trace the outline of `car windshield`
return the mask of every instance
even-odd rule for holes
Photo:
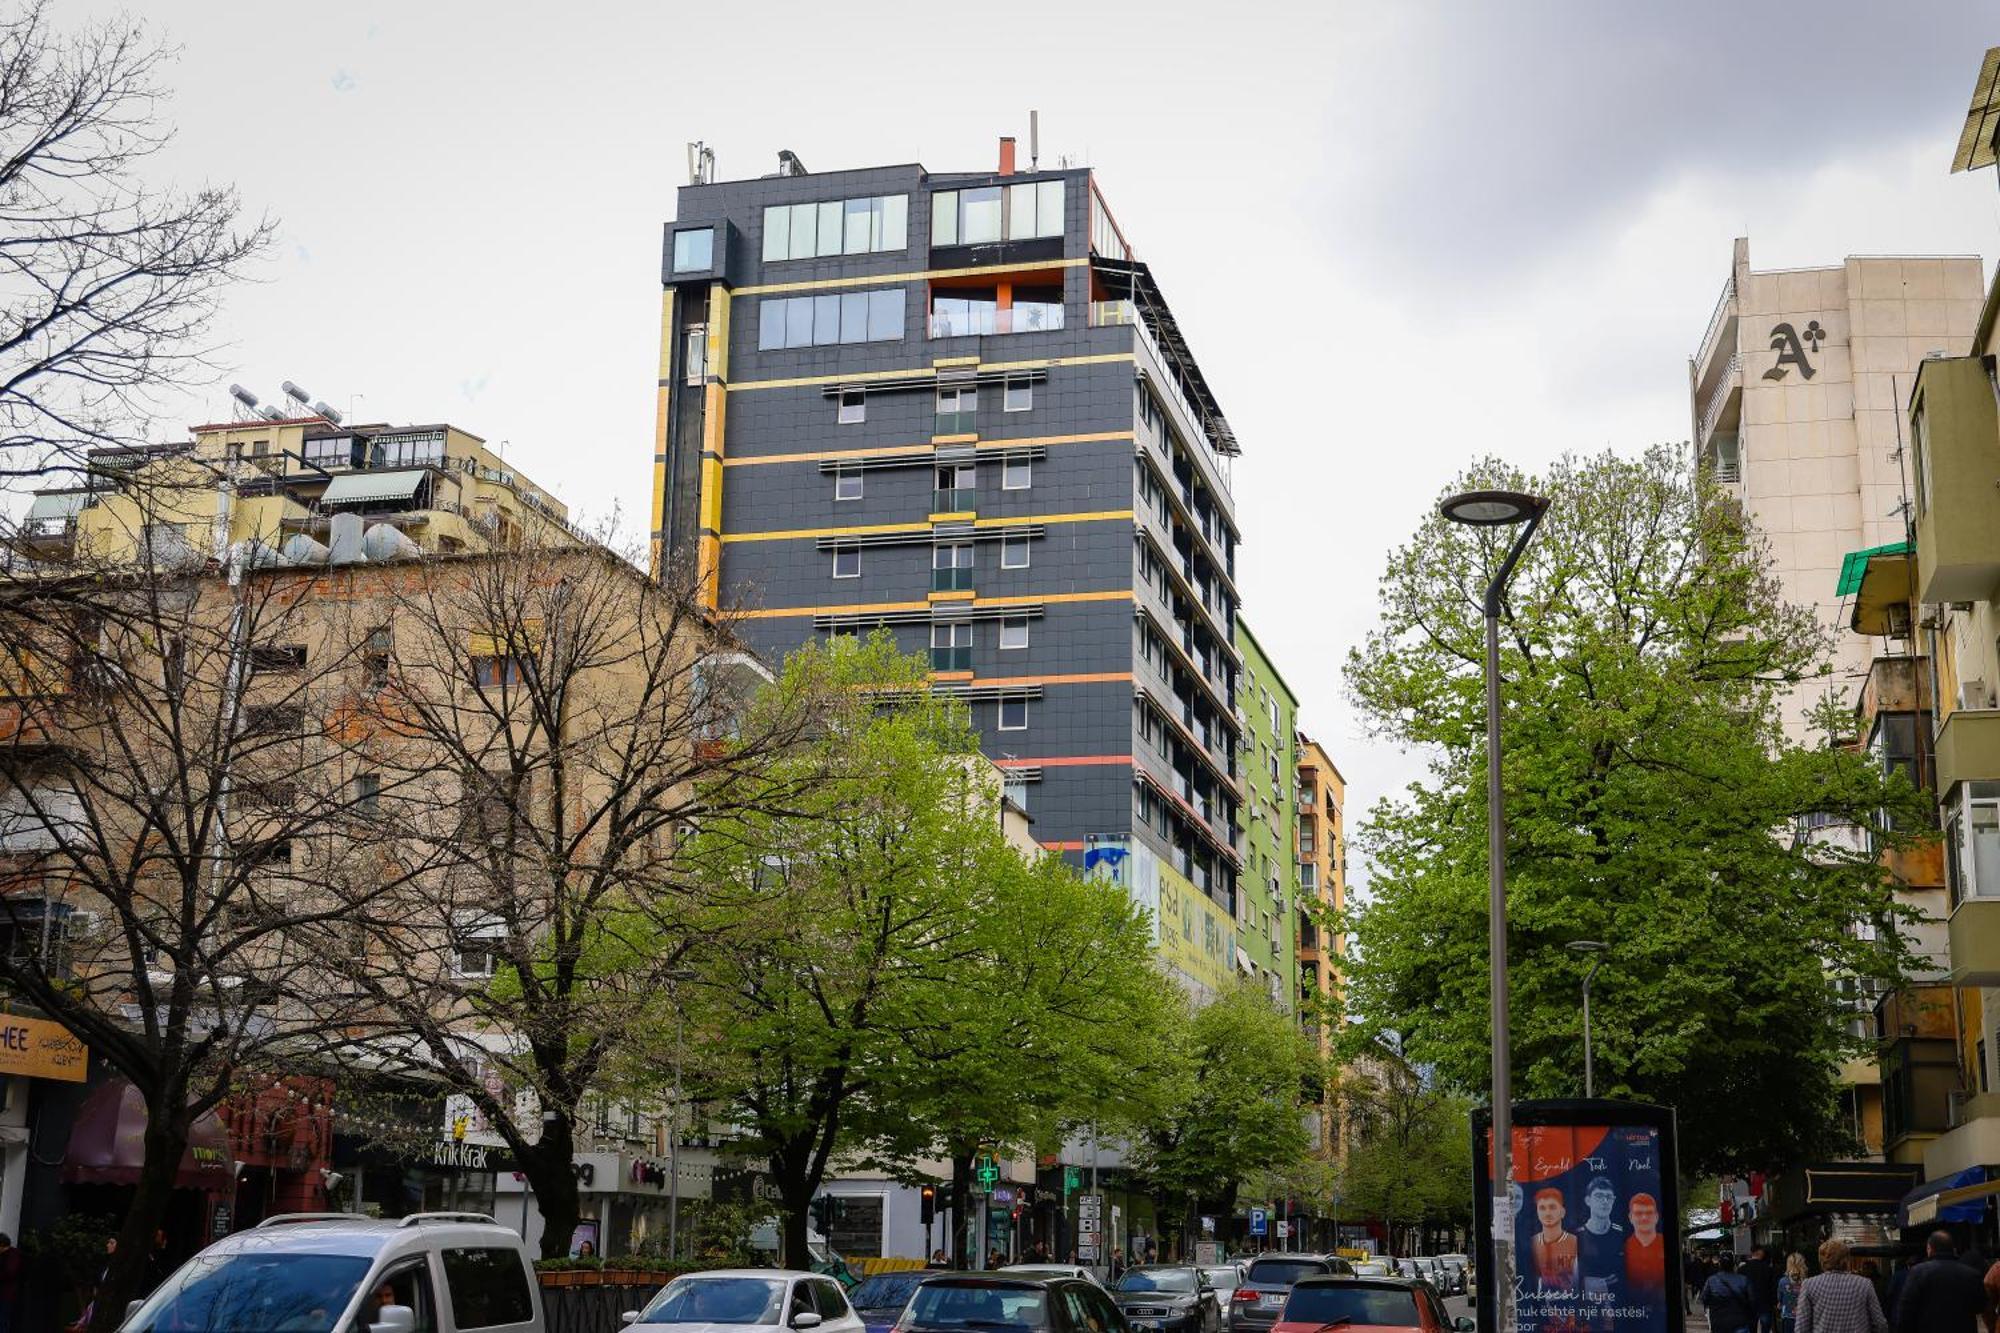
[[[1181,1268],[1131,1269],[1120,1279],[1115,1289],[1121,1293],[1134,1292],[1193,1293],[1196,1289],[1195,1270]]]
[[[1346,1284],[1314,1284],[1294,1287],[1281,1314],[1282,1322],[1321,1325],[1344,1320],[1357,1325],[1417,1326],[1419,1319],[1414,1293],[1408,1288]]]
[[[1238,1284],[1239,1279],[1237,1271],[1231,1267],[1207,1268],[1202,1270],[1205,1280],[1212,1286],[1220,1290],[1234,1289]]]
[[[1047,1322],[1045,1292],[1039,1288],[996,1284],[930,1283],[918,1287],[905,1314],[905,1323],[921,1328],[1008,1328],[1039,1328]]]
[[[1246,1280],[1251,1284],[1289,1286],[1303,1277],[1325,1274],[1327,1270],[1326,1265],[1318,1261],[1306,1260],[1260,1259],[1252,1264]]]
[[[675,1323],[778,1324],[786,1286],[782,1278],[696,1276],[677,1278],[666,1286],[642,1311],[639,1323]]]
[[[371,1265],[371,1257],[258,1250],[197,1256],[176,1271],[123,1327],[131,1333],[330,1333]]]
[[[848,1293],[848,1301],[854,1308],[876,1310],[902,1307],[923,1275],[914,1271],[876,1275],[864,1280]]]

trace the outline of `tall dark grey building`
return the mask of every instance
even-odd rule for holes
[[[1149,269],[1137,260],[1089,170],[1015,170],[1012,141],[1003,141],[998,172],[934,175],[917,164],[812,174],[787,154],[779,175],[684,187],[666,233],[654,519],[657,557],[698,563],[710,599],[744,609],[752,645],[774,660],[811,637],[891,628],[908,651],[929,651],[935,688],[968,699],[988,754],[1006,770],[1043,843],[1112,870],[1160,916],[1160,953],[1198,985],[1215,986],[1233,965],[1238,848],[1236,528],[1227,480],[1238,445]]]

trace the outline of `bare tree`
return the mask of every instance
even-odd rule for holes
[[[376,1040],[376,1053],[400,1051],[411,1073],[436,1078],[459,1095],[514,1154],[544,1216],[543,1253],[564,1253],[579,1212],[573,1157],[583,1101],[617,1078],[616,1064],[677,970],[688,939],[677,927],[682,837],[696,824],[749,798],[784,799],[753,773],[800,737],[814,712],[806,694],[745,709],[744,692],[763,681],[723,626],[702,611],[682,578],[656,584],[607,548],[531,545],[497,554],[416,564],[378,603],[388,680],[358,723],[370,733],[367,749],[382,776],[384,817],[396,831],[392,857],[427,872],[368,908],[371,950],[354,960],[352,977],[404,1044]]]
[[[243,1085],[246,1073],[297,1069],[336,1035],[367,1031],[368,1008],[344,982],[327,940],[350,953],[363,944],[348,925],[368,902],[424,868],[383,862],[372,835],[381,793],[351,776],[357,761],[345,723],[367,682],[366,644],[329,611],[325,571],[256,570],[191,558],[184,564],[90,568],[75,562],[0,586],[0,851],[10,875],[0,906],[0,980],[86,1041],[143,1095],[148,1112],[143,1161],[92,1327],[113,1328],[138,1285],[195,1122]]]
[[[138,24],[122,17],[66,33],[52,30],[47,0],[33,0],[0,22],[0,477],[80,470],[87,448],[127,443],[153,410],[157,391],[207,373],[210,350],[201,340],[223,290],[273,238],[270,219],[245,220],[234,189],[210,185],[187,191],[160,188],[141,179],[140,169],[172,136],[163,122],[160,76],[171,55]]]

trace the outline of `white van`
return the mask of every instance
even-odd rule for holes
[[[423,1213],[392,1221],[338,1213],[282,1214],[211,1244],[176,1270],[150,1297],[130,1307],[120,1333],[235,1333],[250,1328],[272,1333],[545,1333],[537,1283],[522,1238],[484,1214]]]

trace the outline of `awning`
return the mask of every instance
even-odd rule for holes
[[[1911,552],[1911,545],[1907,540],[1848,553],[1843,559],[1835,595],[1845,597],[1859,590],[1864,572],[1871,558],[1878,556],[1907,555]]]
[[[65,1183],[131,1185],[137,1182],[144,1155],[144,1136],[149,1117],[142,1094],[125,1079],[114,1077],[88,1092],[72,1124],[62,1172]],[[187,1147],[175,1177],[175,1188],[221,1190],[233,1187],[234,1168],[225,1129],[213,1109],[194,1121]]]
[[[2000,1180],[1989,1179],[1989,1169],[1984,1166],[1973,1166],[1948,1176],[1926,1182],[1904,1196],[1899,1209],[1899,1223],[1903,1228],[1939,1222],[1957,1222],[1978,1223],[1985,1218],[1991,1197],[2000,1193]]]
[[[409,500],[429,473],[425,468],[391,472],[356,472],[337,475],[319,498],[322,505]]]
[[[90,491],[68,491],[37,494],[26,515],[29,522],[45,521],[72,518],[86,507],[91,495]]]
[[[1909,633],[1910,610],[1913,597],[1914,558],[1908,541],[1851,553],[1844,558],[1836,595],[1855,598],[1850,615],[1850,626],[1858,633],[1906,637]]]

